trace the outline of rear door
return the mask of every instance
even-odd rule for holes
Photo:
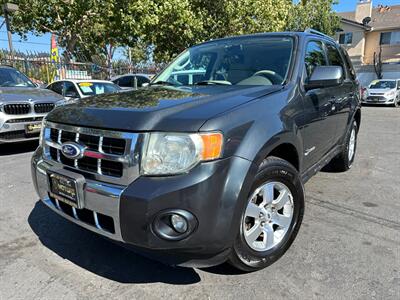
[[[331,96],[331,91],[327,88],[318,88],[305,91],[303,88],[304,116],[304,123],[300,130],[303,138],[304,160],[305,168],[309,168],[320,160],[333,146],[336,133],[336,125],[333,118]],[[328,65],[328,62],[323,43],[318,40],[311,40],[307,42],[304,58],[303,84],[307,82],[316,67]]]

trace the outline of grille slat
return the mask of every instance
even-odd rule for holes
[[[31,110],[31,105],[29,104],[7,104],[3,106],[3,109],[4,113],[12,115],[17,115],[28,114]]]
[[[34,111],[37,113],[47,113],[54,109],[55,105],[54,103],[38,103],[34,105]]]
[[[124,165],[122,162],[110,160],[110,157],[105,158],[101,158],[101,155],[105,155],[110,154],[116,157],[124,155],[126,150],[127,142],[125,139],[113,138],[74,132],[65,130],[61,130],[54,128],[48,128],[49,132],[48,137],[52,142],[57,143],[60,148],[62,143],[69,142],[73,142],[78,143],[86,147],[87,150],[97,153],[100,157],[93,157],[85,156],[82,158],[75,160],[70,159],[64,156],[61,151],[55,148],[55,145],[48,145],[49,149],[49,158],[55,161],[57,161],[69,167],[74,168],[80,171],[88,172],[113,177],[123,177]]]

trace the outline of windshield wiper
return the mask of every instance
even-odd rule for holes
[[[205,81],[200,81],[193,84],[194,85],[232,85],[229,81],[215,80],[203,80]]]
[[[176,84],[166,81],[157,81],[149,84],[152,85],[165,85],[172,86],[176,86]]]

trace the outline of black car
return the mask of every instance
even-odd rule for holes
[[[77,103],[57,108],[46,117],[41,145],[33,155],[32,164],[33,181],[41,200],[54,211],[74,223],[170,264],[188,266],[209,266],[228,261],[240,270],[253,271],[266,267],[281,257],[290,246],[299,230],[304,211],[304,183],[325,166],[336,171],[347,171],[352,165],[355,157],[357,134],[361,119],[359,86],[348,55],[334,40],[318,32],[317,31],[273,33],[234,37],[210,41],[193,47],[183,52],[147,87],[131,92],[87,98]],[[176,72],[196,73],[191,84],[181,83]]]

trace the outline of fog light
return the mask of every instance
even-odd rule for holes
[[[175,230],[179,233],[184,233],[186,232],[188,228],[188,224],[187,220],[183,217],[177,214],[173,214],[172,216],[171,214],[171,223],[174,229]]]

